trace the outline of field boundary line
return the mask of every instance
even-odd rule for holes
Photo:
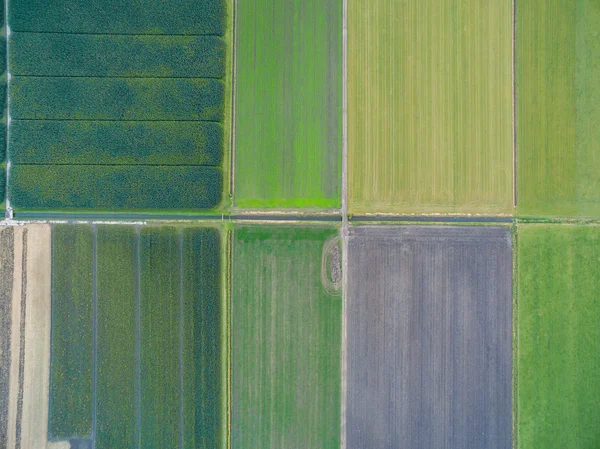
[[[4,137],[5,145],[5,160],[6,164],[5,189],[5,218],[12,219],[13,214],[9,199],[9,175],[10,167],[8,142],[9,144],[10,126],[10,97],[9,93],[10,89],[10,84],[9,55],[9,48],[10,28],[8,22],[8,18],[9,0],[4,0],[4,20],[5,54],[6,63],[5,65],[6,77],[5,104],[6,118],[6,132]]]
[[[97,225],[92,224],[92,248],[93,257],[92,276],[93,306],[93,338],[92,381],[92,447],[96,448],[97,407],[97,376],[98,372],[97,353],[98,316],[97,301]]]
[[[27,254],[28,250],[27,245],[28,233],[28,229],[24,229],[22,235],[21,281],[20,333],[19,358],[18,383],[17,409],[15,435],[15,449],[21,449],[22,434],[21,433],[22,425],[24,386],[25,345],[26,335],[26,316],[27,294]]]
[[[231,111],[230,118],[231,122],[230,139],[230,154],[229,159],[230,165],[229,184],[229,195],[232,200],[234,195],[235,161],[235,108],[236,86],[236,57],[237,21],[237,0],[233,0],[233,15],[231,51],[232,63],[232,80],[231,103]]]
[[[183,229],[179,227],[178,232],[179,260],[178,262],[179,266],[179,349],[178,357],[179,355],[179,448],[183,449],[184,445],[184,404],[183,369],[184,365],[183,360],[183,333],[184,325],[183,296],[183,278]]]
[[[513,157],[513,210],[515,210],[517,206],[517,142],[516,105],[517,98],[516,97],[517,93],[516,78],[516,24],[517,20],[516,13],[516,0],[512,0],[512,5],[512,111]]]
[[[135,407],[136,413],[136,448],[141,449],[141,273],[140,267],[141,263],[140,252],[140,227],[138,224],[135,229],[136,229],[136,311],[136,368],[136,403]]]
[[[513,330],[512,335],[513,339],[512,382],[512,411],[513,449],[519,449],[519,440],[518,436],[519,432],[518,419],[518,389],[519,385],[518,380],[519,342],[518,335],[518,326],[519,322],[518,317],[519,310],[518,293],[518,230],[518,225],[516,222],[513,226],[512,252],[513,256],[513,270],[512,274],[513,288],[513,296],[512,300],[513,314]]]

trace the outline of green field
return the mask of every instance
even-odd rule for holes
[[[10,136],[10,160],[14,164],[123,165],[220,165],[223,158],[223,127],[220,123],[208,122],[160,121],[143,122],[95,121],[62,121],[12,120]]]
[[[183,120],[222,121],[224,117],[224,84],[221,80],[213,79],[136,78],[38,77],[29,77],[15,76],[11,78],[10,92],[11,118],[17,119],[102,120]]]
[[[600,216],[600,105],[600,40],[597,33],[600,28],[600,3],[596,0],[555,1],[535,0],[519,0],[517,4],[516,80],[517,84],[517,195],[518,214],[545,216]]]
[[[225,58],[226,46],[224,40],[217,36],[148,36],[68,34],[33,33],[11,33],[9,42],[11,75],[42,76],[143,77],[160,77],[221,78],[225,76]]]
[[[341,193],[341,88],[342,0],[259,0],[254,2],[242,1],[237,4],[235,100],[235,150],[234,205],[240,207],[263,208],[277,207],[292,208],[339,208]]]
[[[88,437],[92,434],[93,374],[93,236],[91,227],[86,225],[54,225],[52,233],[52,288],[51,311],[51,368],[50,391],[49,436],[55,439],[62,439],[78,437]]]
[[[60,33],[125,34],[193,35],[198,34],[224,34],[226,26],[226,0],[139,0],[131,2],[125,2],[121,0],[64,0],[49,2],[34,0],[9,1],[8,19],[12,31],[26,31]]]
[[[348,198],[350,211],[354,213],[382,212],[389,213],[460,213],[507,214],[512,212],[513,200],[512,67],[512,2],[479,0],[413,0],[404,2],[385,0],[348,0]]]
[[[137,234],[136,229],[130,226],[99,226],[97,233],[97,362],[96,394],[97,414],[95,447],[99,449],[134,448],[137,440],[136,429],[137,385],[137,326],[136,322],[137,310]]]
[[[222,173],[220,168],[204,166],[115,166],[107,165],[85,166],[51,165],[15,165],[11,167],[9,181],[9,195],[11,203],[16,210],[72,210],[138,211],[162,209],[180,211],[214,207],[220,202],[222,187]]]
[[[338,448],[340,444],[341,376],[341,297],[323,286],[321,268],[324,244],[338,234],[335,228],[268,227],[240,227],[235,227],[233,249],[232,314],[232,360],[231,435],[232,447],[237,449],[274,448]]]
[[[516,393],[516,435],[519,449],[540,448],[548,449],[577,448],[596,448],[600,439],[600,338],[600,300],[598,294],[598,280],[600,276],[600,228],[596,226],[552,225],[519,225],[518,230],[518,271],[517,282],[518,288]]]
[[[140,238],[140,297],[140,317],[141,329],[140,333],[141,395],[141,447],[150,449],[172,447],[174,442],[179,442],[180,418],[180,294],[180,237],[175,227],[142,228]]]

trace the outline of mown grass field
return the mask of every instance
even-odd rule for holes
[[[89,226],[57,225],[54,229],[51,389],[49,438],[55,441],[85,437],[99,449],[180,447],[184,449],[205,449],[224,448],[228,440],[227,415],[227,331],[224,317],[228,310],[223,296],[222,249],[220,231],[215,228],[164,226],[99,225],[93,228]],[[82,291],[86,293],[88,309],[81,307]],[[55,301],[59,292],[63,301]]]
[[[340,206],[341,186],[341,148],[342,0],[260,0],[255,2],[241,1],[237,4],[235,102],[235,186],[234,203],[236,207],[267,208],[273,207],[294,208],[332,208]]]
[[[348,0],[348,199],[350,213],[460,213],[511,214],[513,202],[512,72],[512,3],[508,1],[429,0],[401,2],[385,0]]]
[[[93,383],[93,326],[94,302],[93,279],[93,237],[92,228],[87,225],[56,225],[52,231],[52,249],[51,348],[49,437],[53,439],[82,438],[90,437],[92,433]]]
[[[231,444],[235,449],[272,448],[335,448],[340,446],[341,356],[341,297],[328,290],[322,282],[321,267],[324,246],[327,240],[337,235],[336,228],[255,226],[234,229],[232,288],[232,351]]]
[[[600,107],[600,64],[600,40],[597,35],[600,24],[600,4],[595,0],[578,0],[570,2],[534,0],[517,1],[516,69],[517,95],[517,153],[518,189],[517,207],[519,215],[600,217]]]
[[[518,449],[539,448],[595,448],[600,440],[600,318],[600,300],[598,296],[598,280],[600,276],[600,228],[596,226],[554,225],[519,225],[518,230],[518,264],[517,281],[518,285],[517,372],[516,384],[517,412],[516,428]]]

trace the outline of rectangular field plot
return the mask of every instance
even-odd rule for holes
[[[350,229],[349,241],[347,357],[346,447],[350,449],[391,448],[407,447],[412,449],[451,448],[510,449],[512,445],[512,258],[510,229],[495,227],[368,226]]]
[[[513,205],[512,60],[512,5],[511,1],[465,0],[417,0],[401,1],[379,0],[348,0],[348,197],[350,211],[354,213],[382,212],[400,214],[421,213],[458,213],[509,214]]]
[[[237,2],[235,105],[235,185],[234,204],[239,207],[335,208],[340,206],[341,187],[341,171],[340,156],[341,148],[342,0],[260,0]]]
[[[112,225],[87,226],[60,225],[53,228],[53,248],[52,346],[49,439],[55,442],[68,440],[76,447],[107,449],[163,448],[202,449],[226,448],[227,438],[227,391],[226,312],[222,292],[221,236],[218,230],[213,228]]]
[[[600,338],[600,228],[595,226],[549,225],[520,225],[517,233],[518,243],[517,276],[518,294],[517,361],[517,441],[519,449],[538,448],[595,448],[600,440]]]
[[[336,228],[264,227],[239,227],[234,230],[232,304],[232,354],[231,443],[233,449],[276,448],[319,449],[340,447],[341,334],[340,257]]]
[[[11,109],[11,131],[7,139],[8,159],[11,169],[8,178],[8,200],[15,213],[45,211],[72,213],[197,213],[203,210],[224,208],[224,181],[225,142],[229,142],[231,107],[231,21],[233,0],[141,0],[133,2],[118,0],[55,0],[51,5],[31,0],[9,0],[8,25],[11,31],[6,47],[11,73],[8,92]]]
[[[597,0],[577,0],[568,2],[536,0],[520,0],[516,2],[517,10],[516,84],[517,88],[517,208],[520,215],[555,216],[587,216],[600,217],[600,86],[600,40],[597,33],[600,28],[600,6]]]

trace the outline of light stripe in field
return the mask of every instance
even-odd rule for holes
[[[27,277],[27,238],[28,230],[24,228],[22,235],[22,248],[21,271],[21,282],[20,333],[18,382],[17,412],[16,421],[16,432],[15,449],[21,449],[22,431],[23,399],[23,391],[25,360],[25,334],[26,326],[25,322],[26,316]]]
[[[140,249],[140,226],[136,226],[136,441],[136,449],[142,449],[141,442],[141,309],[140,305],[141,301],[141,278]]]
[[[92,225],[93,238],[92,241],[92,280],[93,302],[93,350],[92,387],[92,432],[91,436],[94,449],[96,441],[97,411],[97,335],[98,331],[97,302],[97,225]]]

